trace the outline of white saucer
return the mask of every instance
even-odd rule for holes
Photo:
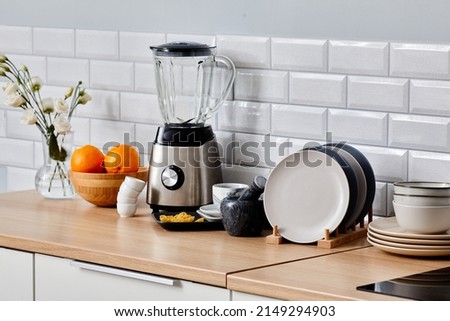
[[[205,213],[200,210],[197,210],[197,213],[208,221],[211,222],[215,222],[220,221],[222,220],[222,216],[220,213],[220,216],[214,215],[216,216],[211,216]]]
[[[203,213],[207,215],[216,217],[221,216],[221,213],[220,208],[218,205],[214,204],[209,204],[207,205],[201,206],[199,210]]]

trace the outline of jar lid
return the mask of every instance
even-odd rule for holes
[[[207,56],[212,55],[216,47],[203,44],[195,42],[172,42],[164,44],[157,46],[150,46],[150,48],[153,52],[155,56],[176,57],[201,56]]]

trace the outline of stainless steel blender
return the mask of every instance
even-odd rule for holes
[[[221,164],[217,142],[212,127],[204,122],[213,115],[223,103],[230,91],[235,77],[235,66],[229,58],[215,54],[215,47],[191,42],[173,42],[158,46],[150,47],[153,53],[155,66],[155,74],[160,110],[164,120],[164,125],[159,127],[153,145],[149,161],[149,175],[147,195],[147,202],[154,211],[160,211],[195,210],[201,206],[212,202],[212,185],[222,181]]]

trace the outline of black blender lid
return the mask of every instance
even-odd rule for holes
[[[213,50],[217,47],[195,42],[171,42],[157,46],[150,46],[150,49],[154,52],[155,56],[179,57],[196,56],[207,56],[213,54]]]

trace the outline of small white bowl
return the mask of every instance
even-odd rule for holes
[[[245,184],[237,183],[217,183],[212,186],[213,202],[216,205],[220,206],[221,201],[226,197],[232,195],[237,196],[241,195],[244,191],[245,190],[249,188],[249,186]]]
[[[122,217],[128,217],[132,216],[136,213],[137,207],[137,205],[135,204],[127,204],[117,203],[117,210],[118,214]]]
[[[126,176],[124,182],[125,184],[136,191],[141,192],[142,192],[146,184],[146,182],[142,180],[135,178],[136,177]]]
[[[394,193],[399,194],[407,195],[424,196],[450,196],[450,183],[440,182],[411,181],[406,181],[404,182],[396,182],[392,185],[394,185]]]
[[[119,191],[118,195],[117,196],[117,203],[126,204],[136,204],[137,202],[137,197],[129,197],[125,195],[121,192]]]
[[[393,205],[398,224],[401,227],[412,232],[424,234],[436,234],[445,232],[450,229],[450,206],[411,206],[399,204],[393,201]]]
[[[450,206],[450,197],[442,196],[422,196],[410,195],[394,194],[393,196],[394,200],[397,204],[413,206]]]
[[[122,183],[119,189],[119,194],[120,192],[123,196],[131,198],[137,198],[141,192],[135,190],[131,188],[127,185],[126,186],[125,182],[123,183]]]

